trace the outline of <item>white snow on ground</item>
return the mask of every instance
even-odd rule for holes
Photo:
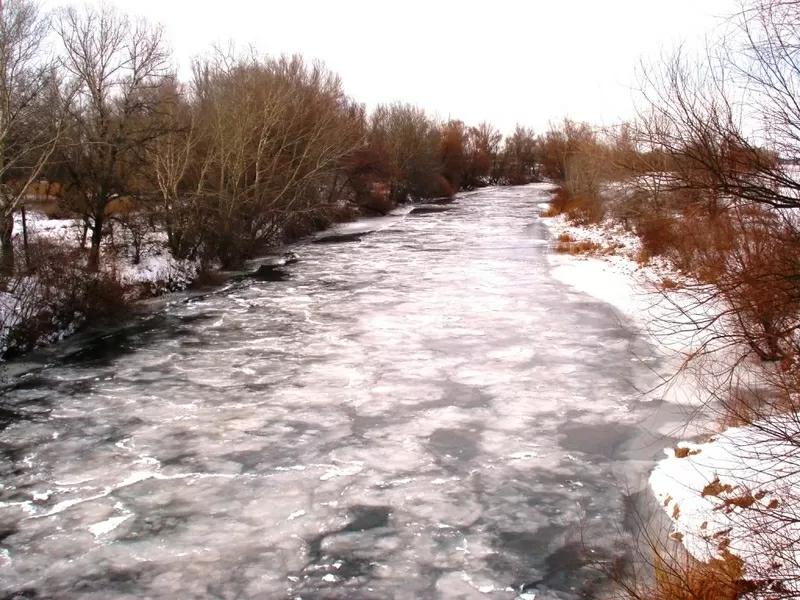
[[[199,263],[192,261],[178,261],[167,250],[163,249],[158,253],[143,255],[137,265],[125,262],[116,266],[119,279],[123,285],[142,284],[149,284],[151,296],[184,289],[197,277],[199,269]]]
[[[126,248],[127,254],[115,253],[108,240],[104,244],[101,264],[107,271],[116,273],[123,285],[150,284],[154,285],[153,294],[183,289],[196,277],[199,265],[196,261],[180,261],[173,258],[166,247],[166,235],[161,232],[150,232],[145,237],[139,262],[134,264],[129,236],[121,227],[115,225],[115,234],[118,239],[118,246]],[[83,234],[83,225],[81,219],[50,219],[40,213],[30,211],[27,215],[28,236],[32,241],[43,240],[76,248],[80,246]],[[15,236],[22,236],[22,217],[17,213],[15,225]]]
[[[568,235],[572,243],[591,242],[600,245],[600,249],[590,254],[551,253],[550,258],[554,276],[565,283],[613,306],[635,325],[644,329],[652,322],[651,313],[661,307],[662,313],[665,305],[663,295],[658,292],[657,286],[665,277],[676,278],[680,277],[664,261],[654,260],[645,265],[637,263],[636,259],[641,247],[639,240],[634,234],[609,223],[588,227],[578,227],[571,225],[564,215],[544,219],[553,236],[554,245],[559,244],[559,236]],[[653,341],[667,345],[674,343],[685,349],[685,342],[666,339],[662,336],[653,335]]]
[[[651,474],[650,484],[658,500],[673,520],[675,532],[692,555],[704,560],[722,556],[725,550],[744,559],[746,576],[752,579],[770,578],[782,581],[794,593],[800,592],[800,549],[795,542],[800,539],[800,523],[797,519],[796,506],[800,489],[800,447],[789,440],[798,433],[798,424],[794,418],[777,417],[763,430],[753,426],[728,429],[704,444],[682,443],[678,446],[689,451],[680,452],[681,458],[677,457],[674,449],[666,449],[667,458],[659,463]]]
[[[678,537],[693,556],[706,561],[713,557],[721,557],[726,550],[744,560],[746,576],[767,575],[783,581],[792,592],[800,592],[800,548],[794,548],[800,537],[800,516],[796,507],[800,498],[800,448],[796,441],[800,436],[800,426],[796,418],[777,417],[753,426],[727,429],[704,443],[681,442],[678,447],[687,449],[687,456],[678,459],[673,448],[666,449],[667,458],[658,463],[650,477],[650,486],[674,525],[673,535]],[[676,290],[664,290],[661,284],[667,278],[679,283],[686,279],[664,260],[640,264],[636,259],[640,248],[638,238],[620,228],[607,223],[590,227],[574,227],[562,216],[544,219],[553,234],[554,247],[562,234],[567,234],[572,242],[590,241],[602,246],[590,256],[551,252],[550,259],[555,277],[575,288],[613,306],[636,328],[646,334],[663,355],[671,369],[677,368],[687,354],[708,343],[711,334],[697,332],[691,321],[705,322],[721,311],[718,303],[698,303],[697,295],[691,296]],[[708,400],[692,373],[688,371],[672,381],[663,395],[666,400],[691,405],[701,405]],[[726,365],[737,352],[732,348],[708,348],[708,359]],[[723,491],[716,495],[702,492],[714,491],[716,481]],[[748,509],[735,505],[750,501],[754,502]],[[714,430],[719,431],[720,425],[712,424]],[[753,536],[754,529],[764,533]]]
[[[697,331],[693,323],[706,323],[714,306],[698,303],[697,298],[675,290],[664,289],[663,282],[670,280],[681,283],[685,278],[662,259],[654,258],[643,264],[636,260],[641,248],[637,236],[609,223],[587,227],[574,227],[563,215],[544,219],[552,234],[553,246],[560,245],[559,236],[569,235],[570,244],[590,241],[601,247],[589,255],[552,252],[549,256],[555,278],[614,307],[633,330],[646,336],[672,367],[676,372],[689,353],[707,345],[709,334]],[[668,383],[661,392],[666,399],[688,406],[701,405],[706,399],[687,371]]]
[[[101,264],[104,271],[113,275],[137,298],[147,295],[153,296],[185,289],[199,274],[199,262],[174,259],[166,247],[166,235],[162,232],[148,232],[142,241],[139,262],[134,261],[130,233],[116,223],[114,229],[116,243],[107,239],[102,249]],[[35,307],[40,305],[36,300],[42,293],[35,278],[23,277],[13,280],[8,291],[0,292],[0,349],[6,350],[11,329],[27,319],[34,318]],[[26,219],[28,239],[32,249],[37,243],[46,242],[65,250],[80,248],[84,234],[82,221],[78,219],[50,219],[40,213],[33,211],[27,213]],[[73,333],[80,320],[81,315],[76,315],[75,322],[50,333],[38,340],[42,344],[55,342]],[[23,229],[21,214],[16,214],[15,219],[15,238],[21,238]]]

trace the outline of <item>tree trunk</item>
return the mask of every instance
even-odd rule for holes
[[[30,260],[28,240],[28,233],[27,226],[26,209],[24,205],[21,208],[22,221],[23,239],[23,245],[25,261],[25,266],[27,270],[30,270],[31,265]]]
[[[91,231],[91,245],[88,263],[88,270],[91,272],[98,272],[100,265],[100,247],[102,239],[102,229],[104,222],[104,216],[101,212],[94,215]]]
[[[13,276],[15,263],[14,258],[13,238],[14,215],[12,213],[0,219],[0,274],[9,277]]]
[[[89,222],[88,218],[84,217],[83,220],[83,225],[81,243],[81,249],[85,249],[89,226]]]

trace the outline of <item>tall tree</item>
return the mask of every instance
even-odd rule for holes
[[[363,143],[358,109],[344,93],[339,78],[319,63],[307,63],[299,56],[274,58],[234,54],[218,50],[194,64],[193,113],[183,118],[187,123],[178,134],[161,139],[153,151],[162,194],[167,200],[167,222],[174,226],[173,241],[183,228],[200,226],[205,252],[228,268],[239,268],[245,259],[267,246],[311,232],[337,211],[346,179],[342,168]],[[184,208],[191,207],[191,223],[180,224]]]
[[[395,103],[390,105],[380,105],[372,112],[370,137],[384,145],[388,152],[392,166],[392,176],[390,182],[390,195],[397,202],[403,202],[410,198],[422,198],[435,196],[439,194],[438,178],[441,164],[439,154],[440,131],[435,122],[420,108],[409,104]]]
[[[461,189],[466,160],[467,130],[463,122],[456,120],[450,120],[441,126],[439,149],[439,156],[441,164],[441,174],[447,183],[450,194],[456,193]]]
[[[162,29],[139,19],[134,21],[107,5],[97,9],[87,6],[82,12],[73,7],[60,10],[56,20],[56,30],[63,43],[62,65],[78,91],[72,106],[67,143],[61,145],[64,161],[73,191],[73,204],[84,214],[91,231],[91,247],[88,266],[93,272],[99,268],[101,243],[103,239],[107,205],[111,200],[131,193],[133,181],[144,162],[147,147],[170,130],[171,124],[159,88],[172,74],[169,54],[164,43]]]
[[[0,3],[0,251],[0,273],[7,276],[14,273],[13,237],[14,213],[23,201],[33,182],[37,180],[55,147],[61,128],[57,80],[52,62],[43,52],[43,44],[48,32],[49,22],[32,0],[6,0]]]

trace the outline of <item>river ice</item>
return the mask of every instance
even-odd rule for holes
[[[450,211],[393,216],[390,225],[351,243],[300,245],[285,281],[248,280],[192,301],[175,303],[108,336],[73,340],[40,360],[48,362],[14,380],[0,401],[0,598],[409,598],[550,598],[573,598],[598,592],[604,581],[591,563],[611,558],[624,520],[627,486],[644,476],[666,443],[645,431],[660,402],[645,392],[656,384],[651,347],[622,324],[615,310],[562,284],[549,273],[547,228],[536,217],[547,196],[547,185],[482,190],[461,196]]]

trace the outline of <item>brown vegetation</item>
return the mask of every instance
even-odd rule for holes
[[[673,557],[667,558],[657,555],[655,559],[655,583],[650,600],[737,600],[752,589],[742,578],[743,572],[741,560],[729,553],[725,553],[722,559],[713,559],[706,564],[686,556],[683,560],[677,560]]]
[[[643,110],[635,122],[618,127],[612,136],[566,121],[540,139],[540,171],[560,184],[543,216],[564,214],[576,225],[588,225],[608,218],[637,233],[642,247],[636,259],[642,264],[661,256],[680,272],[680,276],[662,278],[658,286],[668,304],[679,298],[675,321],[662,323],[669,331],[701,335],[685,362],[707,394],[709,409],[724,427],[747,426],[760,433],[767,448],[774,443],[783,449],[764,475],[784,496],[761,501],[764,493],[715,478],[700,493],[721,498],[720,510],[736,514],[755,540],[780,563],[800,572],[794,550],[800,543],[796,530],[800,498],[782,482],[797,473],[796,450],[800,436],[800,225],[795,213],[800,207],[800,180],[797,175],[800,111],[796,98],[800,77],[796,49],[800,43],[800,4],[775,0],[745,2],[707,56],[697,58],[678,51],[674,57],[645,71]],[[714,540],[721,557],[706,564],[689,559],[649,559],[656,581],[627,595],[636,598],[734,599],[760,586],[776,599],[791,597],[790,582],[774,581],[774,568],[748,564],[749,583],[743,581],[742,561],[729,553],[726,534]],[[580,254],[579,243],[571,239],[558,239],[554,251]],[[694,452],[677,446],[674,456],[685,459]]]
[[[20,276],[7,279],[2,283],[10,293],[3,296],[3,314],[6,321],[0,324],[6,332],[0,354],[7,357],[18,355],[57,338],[64,332],[76,329],[89,319],[96,323],[123,315],[128,305],[128,299],[123,288],[113,276],[105,273],[86,276],[82,257],[76,256],[77,251],[66,249],[44,241],[33,241],[28,248],[27,269],[36,273],[36,277]]]
[[[597,253],[604,249],[603,245],[590,240],[574,241],[569,240],[568,242],[560,241],[553,247],[554,252],[561,253],[572,254],[572,255]]]
[[[703,489],[700,496],[713,496],[717,497],[724,493],[728,493],[733,491],[733,487],[728,484],[722,484],[717,476],[713,481],[708,483]]]
[[[685,447],[679,447],[677,446],[672,449],[676,458],[685,458],[689,456],[693,456],[699,454],[702,452],[698,449],[693,450],[689,448]]]

